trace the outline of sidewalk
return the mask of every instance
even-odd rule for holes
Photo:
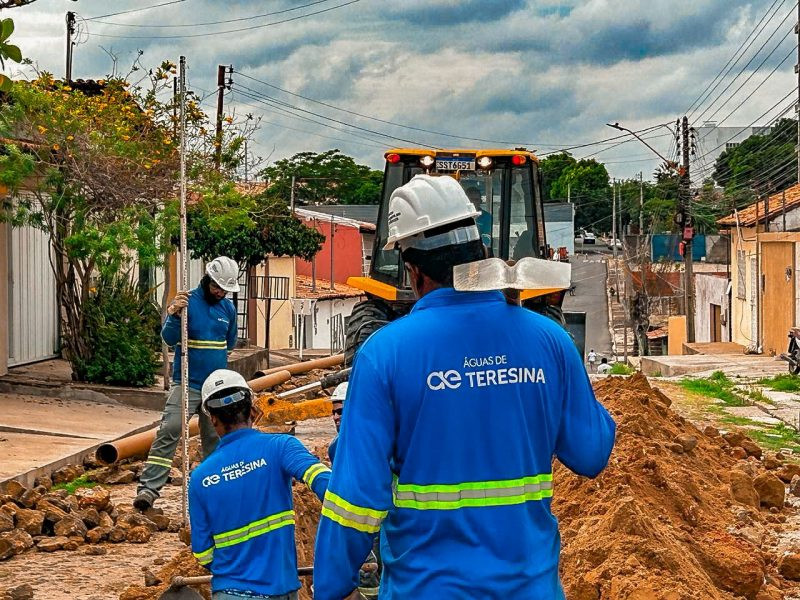
[[[0,464],[0,482],[16,479],[29,486],[33,484],[33,479],[41,474],[50,472],[67,464],[80,463],[84,456],[92,453],[100,444],[157,426],[161,412],[133,408],[115,404],[76,400],[65,401],[57,398],[15,394],[0,394],[0,403],[4,409],[0,412],[0,455],[4,456]]]
[[[625,331],[626,311],[619,299],[625,297],[625,291],[626,280],[621,271],[617,280],[617,274],[618,262],[612,258],[608,258],[607,263],[608,271],[607,290],[614,288],[616,292],[612,298],[609,292],[608,304],[609,308],[609,321],[612,338],[612,348],[617,361],[623,361],[626,354],[626,340]],[[634,356],[635,338],[633,330],[629,325],[627,332],[627,354],[629,358]]]

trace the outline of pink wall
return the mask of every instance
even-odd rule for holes
[[[363,265],[361,233],[357,227],[334,224],[333,236],[331,236],[331,221],[323,219],[316,219],[316,223],[311,219],[302,219],[305,225],[316,228],[326,238],[320,251],[316,256],[316,277],[331,280],[331,238],[333,238],[333,248],[334,266],[333,281],[339,283],[346,283],[348,277],[359,276],[363,275]],[[312,263],[298,258],[296,262],[296,271],[298,275],[312,276]]]

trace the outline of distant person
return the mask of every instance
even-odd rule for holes
[[[603,357],[600,362],[599,366],[597,368],[597,372],[600,374],[607,374],[611,371],[612,367],[608,362],[607,358]]]
[[[470,201],[473,205],[481,214],[475,219],[483,244],[491,249],[492,245],[492,217],[489,212],[482,208],[481,198],[481,194],[479,190],[476,186],[465,187],[465,192]]]
[[[591,349],[587,356],[587,360],[589,367],[589,371],[592,373],[596,372],[597,355],[593,349]]]

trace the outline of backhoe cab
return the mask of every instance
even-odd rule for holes
[[[414,301],[399,250],[382,250],[388,238],[387,216],[389,200],[393,191],[419,174],[450,176],[458,181],[481,214],[476,220],[483,241],[491,256],[509,260],[518,260],[523,257],[550,258],[550,250],[546,242],[539,165],[535,155],[523,149],[511,150],[464,150],[392,149],[387,152],[380,208],[369,276],[348,278],[348,284],[364,291],[369,298],[354,308],[347,325],[345,359],[348,364],[361,342],[384,324],[408,312]],[[522,292],[521,298],[530,308],[559,317],[564,292],[560,291],[541,298],[534,298],[532,293]]]

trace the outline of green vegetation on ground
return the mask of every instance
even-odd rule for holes
[[[53,485],[52,490],[66,489],[69,494],[74,494],[77,489],[82,488],[91,488],[97,486],[97,482],[91,480],[91,473],[85,473],[85,474],[69,482],[66,482]]]
[[[785,374],[780,374],[770,378],[764,378],[758,381],[758,384],[777,391],[791,392],[800,391],[800,376],[787,373]]]
[[[742,406],[743,402],[741,398],[734,393],[734,383],[722,371],[717,371],[707,378],[685,378],[680,381],[680,386],[685,390],[706,396],[718,399],[727,405],[734,406]]]
[[[634,368],[624,363],[620,362],[612,363],[610,374],[615,375],[630,375],[636,372]]]

